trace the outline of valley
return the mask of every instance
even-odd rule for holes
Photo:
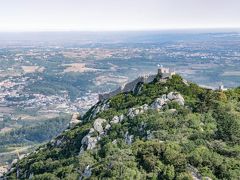
[[[25,36],[8,36],[0,33],[0,141],[0,165],[7,167],[17,156],[16,149],[24,149],[24,151],[19,151],[20,155],[26,154],[36,148],[41,144],[50,140],[67,128],[73,113],[79,112],[81,116],[97,103],[99,94],[110,92],[142,75],[154,74],[160,66],[169,67],[186,79],[208,88],[217,89],[219,85],[223,85],[227,88],[239,87],[240,83],[239,69],[240,65],[240,37],[238,32],[214,33],[192,32],[188,34],[184,33],[173,34],[164,32],[131,32],[122,34],[108,34],[104,33],[100,34],[62,33],[60,41],[57,34],[25,34]]]

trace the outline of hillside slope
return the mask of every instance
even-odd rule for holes
[[[87,179],[191,179],[195,178],[228,179],[238,179],[240,175],[240,88],[233,89],[222,92],[202,88],[195,84],[185,82],[180,76],[176,75],[164,82],[160,81],[158,76],[152,83],[146,84],[139,83],[134,92],[119,94],[95,105],[81,118],[82,122],[71,129],[66,130],[59,136],[50,142],[16,163],[11,169],[6,176],[9,179]]]

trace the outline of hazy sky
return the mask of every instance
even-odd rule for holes
[[[240,0],[0,0],[0,31],[27,31],[50,30],[138,30],[188,28],[225,28],[240,27]]]

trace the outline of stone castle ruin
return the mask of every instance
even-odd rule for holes
[[[137,84],[142,83],[149,83],[153,81],[157,76],[161,77],[161,80],[165,80],[169,78],[171,78],[171,76],[176,74],[175,71],[172,71],[168,68],[160,67],[157,74],[149,75],[147,75],[141,76],[134,80],[126,84],[125,84],[117,89],[111,92],[102,94],[99,94],[99,101],[103,101],[108,99],[120,93],[125,93],[129,92],[134,91],[135,87],[136,89]]]
[[[159,74],[161,78],[164,79],[171,77],[171,76],[176,74],[175,71],[172,71],[168,68],[166,68],[162,67],[158,69],[158,76]]]

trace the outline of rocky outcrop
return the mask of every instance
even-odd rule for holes
[[[178,104],[183,106],[184,104],[184,99],[181,94],[180,94],[176,92],[170,92],[169,94],[165,94],[163,95],[159,98],[155,99],[155,100],[150,106],[147,104],[142,105],[142,106],[131,108],[128,110],[127,117],[129,117],[131,119],[140,114],[142,114],[148,110],[151,109],[155,110],[159,110],[161,109],[170,102],[174,102],[178,103]],[[176,110],[172,109],[171,112],[176,112]]]
[[[82,140],[81,143],[82,145],[86,145],[86,149],[89,150],[90,149],[94,149],[95,148],[98,141],[99,139],[100,141],[100,137],[96,136],[98,137],[91,137],[91,135],[90,134],[86,135]]]
[[[124,115],[122,114],[119,116],[114,116],[112,120],[109,122],[112,124],[114,124],[122,122],[124,118]]]
[[[125,115],[123,114],[114,116],[110,122],[110,125],[105,119],[99,118],[95,119],[93,123],[93,127],[90,129],[88,134],[84,136],[84,137],[81,142],[82,145],[80,150],[80,154],[85,150],[94,149],[97,145],[98,141],[100,140],[102,136],[106,135],[107,131],[111,129],[111,125],[115,124],[120,123],[124,120],[125,116],[131,119],[140,114],[142,114],[149,110],[149,109],[158,110],[163,108],[163,106],[170,102],[176,102],[180,105],[184,105],[184,98],[179,93],[175,92],[170,92],[170,93],[162,95],[161,97],[156,99],[151,105],[145,104],[141,106],[132,108],[129,109],[127,114]],[[106,102],[101,105],[100,105],[94,109],[95,114],[96,114],[104,110],[109,107]],[[132,143],[134,135],[129,135],[127,131],[125,134],[125,142],[130,145]],[[147,139],[151,139],[153,136],[151,132],[147,132]],[[142,131],[142,129],[145,129],[143,124],[142,127],[140,127],[139,131]],[[172,109],[171,112],[175,112],[177,110]],[[56,144],[62,144],[57,141]]]
[[[8,166],[6,165],[4,166],[0,166],[0,180],[2,178],[3,174],[7,172],[8,170]]]
[[[180,105],[184,106],[184,99],[181,94],[180,94],[176,92],[170,92],[167,96],[167,98],[171,101],[176,102]]]
[[[83,175],[84,177],[89,178],[91,175],[92,174],[90,166],[88,165],[85,169]]]
[[[73,113],[72,117],[69,123],[69,127],[72,128],[76,126],[77,124],[81,123],[81,120],[79,120],[80,114],[78,113]]]
[[[102,134],[104,132],[103,123],[108,122],[104,119],[98,118],[94,121],[93,125],[94,129],[100,134]]]
[[[108,124],[106,120],[101,118],[96,118],[93,124],[93,127],[89,130],[88,134],[87,134],[82,138],[81,142],[81,146],[79,154],[81,154],[85,151],[83,150],[89,150],[94,149],[97,145],[98,141],[102,138],[101,137],[105,135],[107,131],[112,127],[110,126],[112,125]],[[106,126],[104,128],[103,123],[107,123]]]
[[[128,110],[127,117],[129,117],[131,119],[140,114],[142,114],[148,110],[151,109],[155,110],[159,110],[161,109],[170,102],[174,102],[178,103],[178,104],[183,106],[184,104],[184,99],[181,94],[180,94],[176,92],[170,92],[169,94],[165,94],[163,95],[159,98],[155,99],[155,100],[150,106],[147,104],[142,105],[142,106],[131,108]],[[171,112],[175,112],[174,108]]]
[[[110,122],[111,124],[115,124],[120,122],[119,117],[118,116],[114,116],[112,120]]]
[[[153,137],[154,137],[152,132],[149,130],[147,131],[147,135],[146,139],[149,140],[153,139]]]
[[[89,165],[85,167],[84,171],[80,177],[79,180],[82,180],[84,178],[85,179],[86,178],[90,178],[92,174],[92,169]]]
[[[181,94],[180,94],[176,92],[170,92],[170,93],[162,95],[161,97],[156,99],[151,105],[151,108],[157,110],[161,109],[170,102],[175,102],[179,104],[180,105],[184,106],[184,99]]]
[[[136,116],[145,112],[149,109],[149,106],[146,104],[143,105],[138,107],[132,108],[129,109],[127,115],[129,118],[134,118]]]
[[[198,169],[197,169],[191,165],[189,164],[188,163],[187,168],[191,175],[193,180],[203,180],[201,179],[208,180],[213,180],[209,177],[204,177],[199,173]]]
[[[108,109],[109,109],[110,105],[109,101],[108,100],[104,100],[106,101],[100,102],[96,105],[94,106],[91,112],[91,117],[90,115],[88,119],[91,119],[96,117],[98,113],[99,115],[99,113],[104,111]]]
[[[128,132],[128,130],[125,134],[125,142],[126,144],[131,145],[133,141],[134,135],[130,135]]]
[[[63,145],[65,141],[65,140],[64,136],[60,136],[50,141],[51,145],[55,147],[59,147],[63,146]],[[39,150],[41,150],[40,148]],[[37,150],[36,152],[38,152]]]

